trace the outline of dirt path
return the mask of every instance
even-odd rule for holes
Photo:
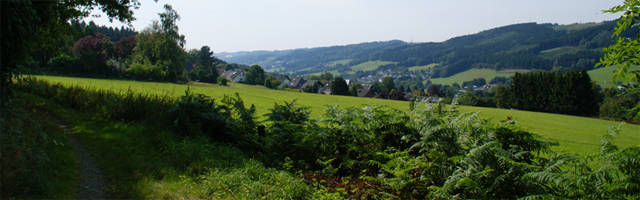
[[[107,199],[107,193],[105,189],[107,185],[104,177],[95,160],[80,141],[77,135],[75,135],[69,127],[65,124],[63,120],[52,114],[45,112],[45,114],[57,124],[60,128],[64,129],[65,134],[69,137],[71,144],[74,148],[75,157],[79,167],[79,171],[80,179],[77,188],[77,199]]]

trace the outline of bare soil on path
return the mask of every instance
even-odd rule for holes
[[[104,190],[107,186],[105,179],[95,160],[81,142],[78,137],[65,123],[62,119],[50,113],[43,111],[49,118],[57,124],[60,128],[64,129],[65,134],[69,137],[70,142],[74,149],[75,158],[79,168],[78,174],[80,175],[76,191],[77,191],[77,199],[107,199],[107,192]]]

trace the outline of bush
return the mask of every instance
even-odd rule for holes
[[[631,109],[640,103],[640,90],[633,90],[620,95],[605,99],[603,103],[600,108],[600,117],[610,119],[615,119],[620,120],[640,122],[640,116],[637,111]]]
[[[218,77],[217,79],[217,83],[220,85],[224,86],[228,86],[227,85],[228,80],[224,77]]]
[[[37,106],[33,105],[31,100],[15,97],[10,103],[3,105],[0,120],[0,132],[2,133],[0,149],[2,155],[0,159],[0,198],[5,199],[23,198],[32,199],[72,198],[70,191],[74,191],[77,166],[73,154],[73,150],[63,131],[57,126],[50,124],[43,113],[39,112]]]
[[[460,97],[458,101],[460,105],[471,106],[475,106],[478,102],[477,98],[473,92],[467,92],[460,96]]]
[[[271,166],[279,166],[286,169],[290,169],[294,167],[297,169],[304,169],[314,164],[316,160],[312,153],[314,149],[314,144],[308,141],[308,137],[314,133],[319,127],[316,125],[315,120],[310,120],[308,107],[296,107],[294,99],[291,103],[285,102],[283,105],[275,104],[274,108],[269,109],[269,112],[263,116],[267,117],[267,122],[271,122],[268,127],[269,132],[262,138],[263,142],[262,150],[264,158],[261,160]],[[296,166],[284,166],[287,164]]]
[[[52,71],[63,74],[74,73],[74,71],[78,66],[78,59],[74,57],[72,57],[66,54],[63,53],[50,59],[48,63],[52,70]]]

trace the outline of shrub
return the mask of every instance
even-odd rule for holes
[[[10,103],[3,105],[0,120],[0,131],[2,135],[0,139],[0,151],[2,155],[0,159],[0,198],[6,199],[22,198],[26,199],[35,198],[39,199],[70,198],[71,192],[75,186],[76,171],[77,167],[72,153],[72,149],[63,131],[59,128],[48,122],[46,118],[29,99],[22,99],[22,95],[18,98],[14,97]]]
[[[275,103],[274,108],[270,108],[268,113],[264,115],[267,119],[266,122],[271,122],[268,127],[269,132],[262,139],[263,143],[262,150],[264,156],[263,161],[271,166],[283,166],[283,168],[288,168],[305,169],[314,164],[316,159],[313,155],[314,145],[307,138],[320,128],[316,125],[315,120],[310,120],[308,107],[296,107],[294,99],[291,103],[286,102],[282,105]],[[292,162],[287,164],[295,164],[295,166],[284,166],[288,160]]]
[[[219,85],[226,86],[228,81],[225,77],[218,77],[217,80],[217,82]]]

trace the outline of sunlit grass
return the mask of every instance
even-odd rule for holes
[[[43,107],[64,119],[95,158],[109,182],[107,191],[112,199],[158,199],[162,198],[175,199],[254,199],[264,197],[268,199],[300,199],[311,193],[312,188],[287,172],[265,167],[259,162],[245,156],[243,152],[234,147],[213,143],[203,136],[180,136],[167,130],[161,130],[155,127],[136,123],[128,123],[105,120],[97,117],[92,113],[67,109],[42,98],[31,97],[38,100]]]
[[[432,64],[421,66],[416,66],[407,68],[411,71],[416,71],[429,69],[431,68],[440,65],[437,63],[432,63]]]
[[[145,92],[155,94],[169,94],[175,97],[181,96],[188,87],[196,93],[202,93],[219,100],[225,95],[232,95],[237,92],[247,105],[254,104],[257,109],[257,116],[264,120],[263,115],[277,103],[282,104],[283,100],[289,102],[297,98],[297,105],[309,107],[311,111],[311,118],[318,118],[327,105],[333,106],[337,104],[341,107],[356,106],[367,104],[383,104],[404,111],[408,109],[409,102],[399,101],[341,96],[302,93],[268,89],[264,87],[233,83],[229,86],[207,85],[185,85],[181,84],[111,80],[44,76],[37,76],[55,82],[60,82],[66,85],[80,85],[94,87],[99,89],[122,90],[130,89],[137,92]],[[553,150],[582,154],[594,153],[598,151],[600,143],[600,137],[606,134],[610,126],[618,126],[619,122],[582,117],[545,113],[502,109],[478,107],[469,107],[463,106],[458,109],[463,112],[482,110],[480,117],[487,118],[493,118],[492,122],[497,123],[508,116],[512,116],[518,121],[518,125],[546,138],[559,141],[561,145]],[[619,139],[613,141],[623,147],[640,144],[640,125],[626,125],[623,129]]]
[[[363,70],[361,71],[369,71],[377,69],[378,66],[390,64],[395,63],[397,62],[379,61],[368,61],[354,66],[350,66],[353,71]]]
[[[590,70],[587,72],[591,78],[591,80],[596,82],[598,84],[603,88],[610,88],[617,87],[617,85],[612,82],[613,75],[613,71],[617,69],[617,67],[615,66],[611,66],[606,68],[602,67],[598,68],[599,69]],[[636,70],[640,70],[640,66],[631,66],[629,70],[630,71]],[[604,83],[606,80],[607,84]]]
[[[494,70],[486,69],[469,69],[469,70],[456,74],[450,77],[442,78],[435,78],[430,80],[433,84],[452,85],[453,83],[457,83],[461,85],[465,81],[470,81],[476,78],[484,78],[488,82],[495,77],[500,76],[504,76],[508,77],[513,75],[515,73],[501,73]],[[426,79],[425,82],[426,84]]]

